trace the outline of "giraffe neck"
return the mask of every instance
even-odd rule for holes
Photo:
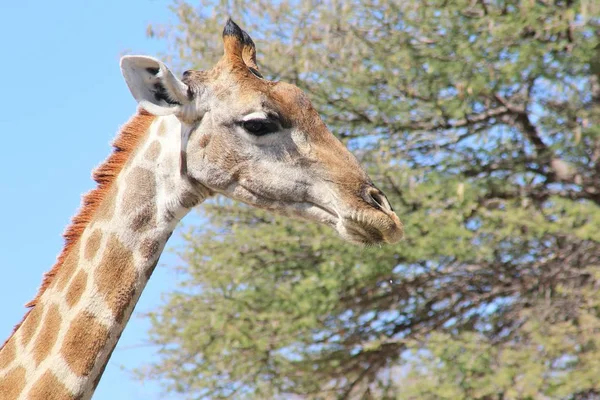
[[[64,253],[51,273],[53,277],[45,282],[34,306],[0,351],[0,392],[6,400],[35,398],[54,399],[86,399],[91,397],[115,346],[149,278],[168,239],[180,220],[190,209],[210,195],[208,190],[180,175],[179,123],[175,117],[154,117],[147,115],[137,115],[129,124],[135,123],[137,118],[145,118],[144,132],[137,132],[142,138],[100,196],[93,213]]]

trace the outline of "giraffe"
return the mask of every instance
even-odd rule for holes
[[[292,84],[265,80],[258,70],[255,45],[246,32],[229,19],[223,31],[224,54],[218,63],[208,71],[186,71],[180,80],[159,60],[145,56],[126,56],[121,59],[121,69],[128,87],[139,105],[137,113],[122,127],[113,143],[114,151],[92,174],[98,186],[83,197],[81,209],[65,232],[65,245],[54,267],[45,275],[37,296],[26,306],[30,309],[0,350],[0,399],[90,399],[119,338],[177,223],[195,206],[216,194],[288,216],[329,225],[345,240],[358,244],[395,243],[403,236],[402,225],[383,193],[375,187],[356,159],[327,129],[305,94]]]

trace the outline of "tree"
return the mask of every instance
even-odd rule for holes
[[[141,376],[162,379],[167,390],[184,393],[191,398],[377,398],[449,398],[479,399],[548,398],[583,399],[600,397],[599,359],[600,169],[600,9],[595,1],[384,1],[362,1],[200,2],[197,8],[178,0],[172,8],[180,20],[177,26],[150,29],[150,34],[169,39],[182,65],[206,69],[221,53],[216,39],[228,10],[251,34],[257,44],[262,72],[269,78],[291,81],[306,90],[332,131],[354,148],[405,224],[406,239],[401,245],[361,249],[344,244],[325,228],[274,217],[226,201],[222,207],[203,207],[208,227],[192,229],[185,237],[188,246],[183,253],[185,279],[152,316],[151,342],[159,346],[160,361],[140,371]]]

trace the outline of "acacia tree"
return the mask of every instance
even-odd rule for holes
[[[600,395],[600,300],[598,296],[600,251],[600,8],[595,1],[526,0],[362,1],[201,2],[196,6],[178,0],[171,8],[180,21],[176,26],[151,28],[149,34],[169,39],[176,59],[185,67],[206,68],[221,54],[217,38],[227,12],[249,31],[257,44],[261,70],[269,79],[290,81],[307,91],[329,127],[358,153],[377,185],[385,191],[405,225],[406,239],[400,245],[369,248],[347,246],[326,228],[271,216],[231,203],[201,209],[208,223],[187,233],[181,288],[167,296],[166,303],[151,315],[150,342],[158,346],[159,361],[139,371],[141,376],[163,380],[166,390],[183,393],[190,398],[388,398],[510,399],[515,398],[593,398]]]

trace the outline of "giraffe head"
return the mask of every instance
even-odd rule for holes
[[[182,174],[195,183],[215,192],[260,208],[329,225],[348,241],[367,244],[398,241],[402,236],[402,225],[383,193],[375,187],[356,159],[326,127],[306,95],[294,85],[264,80],[258,71],[255,46],[251,38],[229,19],[223,32],[224,56],[210,71],[186,71],[180,80],[162,62],[146,56],[127,56],[122,59],[121,66],[127,85],[142,108],[155,115],[173,115],[179,120],[180,132],[172,132],[174,140],[181,140],[180,167],[172,173]]]

